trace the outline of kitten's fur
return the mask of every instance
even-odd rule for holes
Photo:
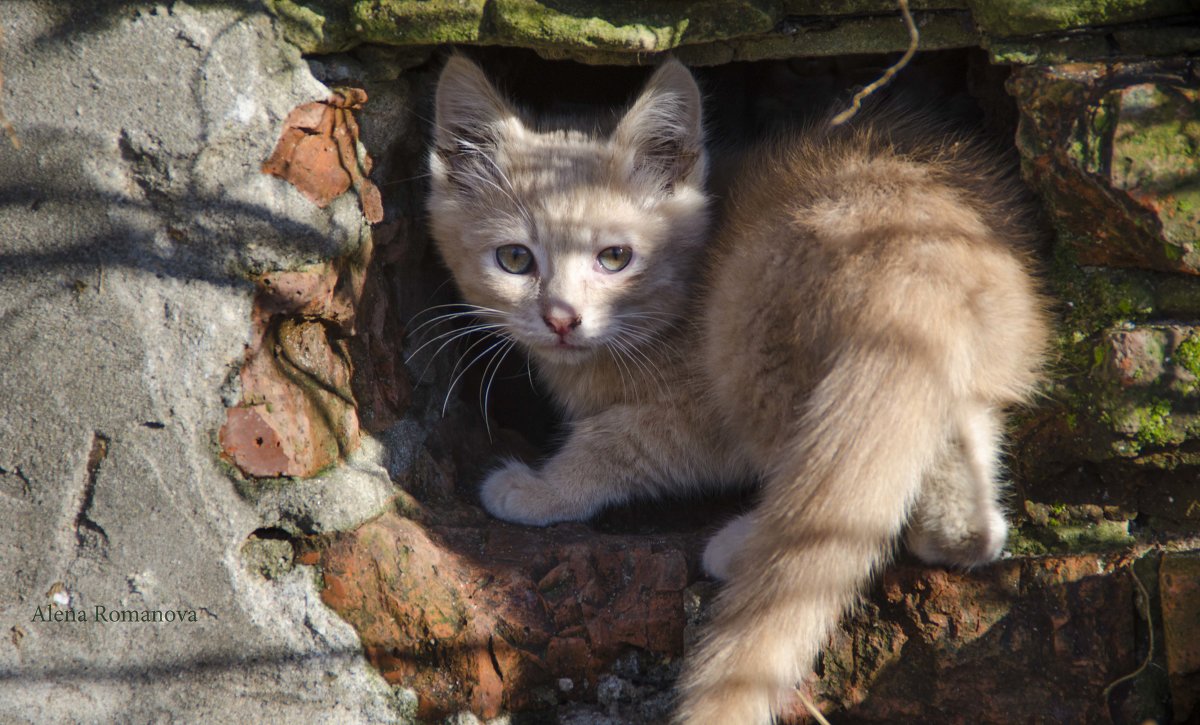
[[[533,525],[590,518],[607,504],[761,480],[761,504],[716,534],[703,555],[708,572],[726,581],[706,638],[685,664],[677,722],[716,725],[766,723],[785,706],[837,620],[883,560],[907,521],[909,547],[925,561],[970,566],[995,559],[1007,536],[996,483],[1003,408],[1030,396],[1047,334],[1042,305],[1016,246],[1020,236],[1005,184],[956,142],[912,145],[898,127],[841,129],[771,147],[752,158],[731,188],[721,228],[711,235],[706,196],[700,94],[689,72],[675,60],[664,63],[614,129],[587,132],[569,125],[541,128],[501,96],[472,62],[455,55],[439,78],[429,208],[434,236],[466,300],[529,351],[544,382],[571,421],[563,449],[535,470],[515,461],[492,473],[483,484],[482,503],[498,518]],[[512,274],[498,265],[496,248],[516,244],[530,249],[536,262],[527,274]],[[633,249],[632,261],[620,272],[605,272],[596,255],[613,246]]]

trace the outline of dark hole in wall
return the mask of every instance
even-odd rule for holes
[[[747,62],[692,69],[705,95],[706,127],[714,154],[714,176],[720,176],[721,156],[734,157],[744,147],[790,128],[823,122],[830,114],[846,107],[854,91],[878,78],[897,56],[865,55]],[[451,382],[463,419],[453,425],[476,427],[484,440],[483,391],[492,439],[502,444],[460,471],[459,496],[473,499],[474,485],[488,466],[487,458],[513,448],[550,453],[562,435],[561,420],[529,371],[525,355],[515,350],[495,369],[487,366],[486,344],[471,348],[479,339],[469,336],[447,346],[416,386],[415,404],[442,409]],[[870,114],[872,104],[893,104],[917,110],[953,129],[979,134],[1017,162],[1013,145],[1017,116],[1015,105],[1003,88],[1009,70],[989,64],[985,53],[978,49],[920,52],[886,89],[876,93],[861,113]],[[635,98],[653,67],[590,66],[567,61],[545,61],[530,50],[473,47],[464,51],[481,65],[499,88],[518,104],[538,114],[599,114],[622,110]],[[393,310],[406,334],[431,318],[423,310],[457,301],[456,293],[422,222],[408,243],[403,260],[394,261]],[[403,215],[423,220],[423,206],[428,187],[423,147],[407,147],[391,167],[400,180],[381,179],[386,200],[395,183],[406,184]],[[602,518],[601,527],[618,519],[633,528],[662,526],[662,509],[671,509],[671,520],[682,521],[677,501],[640,506]],[[425,145],[433,114],[432,93],[444,56],[440,55],[410,72],[422,78],[416,113],[425,130]],[[407,353],[429,340],[427,327],[406,342]],[[455,364],[475,361],[465,370]],[[418,358],[417,376],[425,363]],[[440,333],[452,328],[432,326]],[[450,325],[466,325],[462,318]]]
[[[854,91],[878,78],[897,58],[891,55],[851,55],[732,63],[692,69],[706,96],[706,121],[711,137],[736,143],[753,142],[770,133],[822,119],[830,109],[841,110]],[[1011,145],[1016,119],[1016,107],[1003,88],[1009,69],[988,63],[986,52],[975,48],[918,53],[890,84],[871,96],[874,100],[898,102],[968,128],[976,128]],[[624,106],[633,101],[653,66],[591,66],[568,61],[545,61],[529,50],[487,48],[468,51],[499,87],[525,107],[538,113],[594,113]]]

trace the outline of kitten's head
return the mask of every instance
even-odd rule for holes
[[[472,61],[453,55],[442,72],[436,94],[436,125],[430,159],[432,182],[429,209],[433,235],[467,302],[496,311],[482,315],[487,321],[503,323],[505,331],[545,362],[578,363],[609,346],[637,344],[682,319],[687,307],[688,286],[707,225],[700,93],[688,70],[674,59],[666,62],[653,75],[638,99],[609,133],[589,133],[569,128],[540,129],[502,96]]]

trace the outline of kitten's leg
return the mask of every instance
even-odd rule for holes
[[[751,514],[743,514],[726,523],[709,541],[704,550],[702,561],[703,568],[709,576],[722,581],[728,580],[732,573],[732,562],[735,556],[743,547],[752,529],[753,518]]]
[[[991,408],[982,404],[973,404],[960,411],[954,426],[955,436],[939,458],[936,467],[926,475],[907,537],[909,550],[929,564],[970,567],[990,562],[999,556],[1007,537],[1007,524],[998,500],[999,492],[998,476],[1001,432],[1001,419]]]
[[[688,470],[697,465],[702,447],[689,434],[673,410],[656,410],[649,407],[618,406],[575,423],[567,440],[558,453],[536,470],[520,462],[510,462],[488,476],[481,487],[481,500],[487,511],[497,518],[523,524],[542,526],[562,521],[587,520],[607,506],[625,502],[637,496],[654,495],[663,491],[669,473],[680,473],[679,480],[687,480]]]
[[[764,479],[761,503],[753,511],[743,543],[735,548],[727,572],[729,577],[712,609],[712,621],[696,649],[688,654],[680,682],[680,703],[674,719],[675,725],[767,725],[783,709],[796,683],[811,673],[811,665],[830,631],[887,555],[892,541],[900,532],[919,493],[922,477],[950,433],[946,420],[950,404],[925,365],[895,365],[872,350],[858,358],[844,355],[812,392],[795,434],[782,441]],[[879,380],[876,385],[864,385],[863,380]]]
[[[989,407],[979,404],[964,409],[954,427],[955,435],[938,458],[936,465],[925,477],[907,536],[910,551],[929,564],[970,567],[990,562],[999,556],[1007,537],[1007,524],[998,500],[999,488],[998,479],[1001,427],[1001,420]],[[747,513],[727,523],[707,544],[702,561],[705,571],[714,578],[725,581],[729,578],[731,561],[750,533],[751,517]]]

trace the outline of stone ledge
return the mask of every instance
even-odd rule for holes
[[[321,565],[324,601],[358,629],[367,655],[390,683],[416,690],[421,718],[435,718],[466,709],[485,719],[507,712],[599,704],[623,722],[660,722],[667,717],[678,663],[701,625],[718,586],[698,576],[702,537],[696,534],[629,535],[600,532],[580,523],[535,529],[493,523],[474,507],[458,504],[451,515],[424,513],[414,520],[391,512],[351,533],[298,541],[301,562]],[[1163,687],[1175,690],[1177,707],[1191,707],[1185,689],[1195,678],[1196,654],[1188,636],[1195,586],[1185,578],[1196,562],[1195,540],[1177,542],[1161,554],[1141,543],[1098,551],[1005,559],[972,572],[947,571],[904,561],[885,570],[870,595],[827,645],[811,688],[822,709],[854,722],[891,722],[954,716],[977,722],[1003,722],[1010,713],[1052,713],[1057,721],[1097,722],[1118,713],[1146,713]],[[1140,611],[1169,629],[1153,654],[1154,668],[1103,696],[1108,684],[1135,670],[1146,655],[1147,628]],[[1143,604],[1136,593],[1144,586],[1151,600]]]
[[[345,50],[365,42],[405,47],[450,43],[528,47],[551,59],[568,58],[589,63],[640,64],[651,54],[674,50],[688,64],[703,65],[770,58],[903,51],[909,42],[894,3],[883,0],[856,0],[839,4],[825,0],[704,0],[650,4],[627,1],[600,3],[578,0],[550,3],[537,0],[429,0],[425,2],[328,0],[301,3],[296,0],[267,0],[267,4],[284,22],[289,38],[305,52],[321,53]],[[985,46],[1007,62],[1032,62],[1070,47],[1076,57],[1111,56],[1113,43],[1129,45],[1134,55],[1162,55],[1197,49],[1193,0],[1119,0],[1115,2],[1089,2],[1014,0],[923,0],[912,4],[924,49]],[[1181,18],[1187,28],[1145,34],[1144,23]]]

